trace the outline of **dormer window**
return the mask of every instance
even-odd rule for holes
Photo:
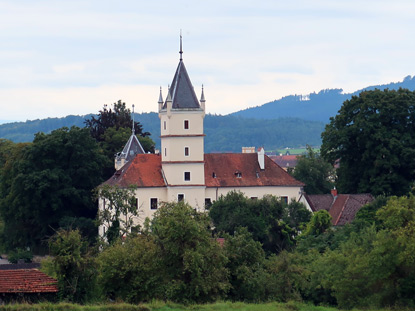
[[[216,173],[214,171],[212,174],[212,178],[216,178]]]
[[[260,177],[258,172],[256,172],[256,178],[259,178]]]
[[[189,120],[184,120],[184,129],[189,129]]]
[[[240,171],[236,171],[235,174],[236,177],[238,178],[242,178],[242,173]]]

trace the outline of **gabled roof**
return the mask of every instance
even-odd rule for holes
[[[169,91],[172,102],[172,109],[191,109],[200,108],[200,105],[191,82],[183,61],[184,60],[180,60]],[[168,95],[162,109],[167,109],[167,101],[170,97]]]
[[[121,187],[127,187],[131,185],[135,185],[138,187],[162,187],[166,186],[163,176],[162,177],[161,157],[160,155],[152,154],[139,154],[131,161],[130,161],[114,174],[110,179],[105,182],[105,184],[113,185],[117,185]]]
[[[122,152],[117,155],[117,160],[125,159],[126,163],[132,160],[137,154],[141,154],[145,153],[145,152],[138,139],[136,135],[132,134],[123,149]]]
[[[370,194],[341,194],[334,196],[330,194],[318,195],[307,195],[306,193],[305,197],[310,206],[314,213],[315,212],[323,209],[328,211],[332,217],[332,221],[333,225],[344,225],[354,220],[356,214],[360,209],[360,208],[374,200],[373,196]]]
[[[259,166],[257,153],[227,153],[221,154],[205,154],[205,179],[206,187],[233,187],[256,186],[304,186],[304,184],[298,181],[291,176],[267,156],[264,156],[265,165],[265,169],[261,170]]]
[[[229,153],[227,154],[204,154],[205,170],[205,183],[206,187],[245,187],[268,186],[304,186],[304,184],[296,180],[265,155],[265,169],[261,170],[259,166],[257,153],[247,154],[237,154]],[[163,187],[167,186],[162,173],[161,155],[151,154],[139,154],[131,161],[124,166],[113,175],[105,184],[116,185],[123,187],[134,185],[138,187]]]
[[[18,270],[0,270],[0,293],[54,293],[58,292],[57,280],[48,276],[44,273],[36,269],[20,269]]]

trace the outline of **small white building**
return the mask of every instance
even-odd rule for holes
[[[294,200],[298,201],[301,195],[304,184],[296,180],[267,156],[262,148],[257,151],[241,153],[222,153],[204,154],[204,135],[205,100],[204,91],[202,86],[200,101],[197,97],[182,58],[182,51],[180,51],[180,60],[165,102],[160,89],[158,108],[161,130],[161,148],[159,154],[145,154],[134,135],[130,139],[122,152],[116,159],[116,173],[104,183],[124,187],[132,185],[137,186],[136,195],[140,213],[140,224],[147,217],[151,218],[161,202],[184,201],[199,210],[204,210],[205,206],[233,190],[242,191],[248,198],[260,198],[268,193],[283,198],[288,201]]]

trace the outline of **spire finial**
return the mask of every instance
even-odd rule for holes
[[[179,50],[180,56],[180,61],[182,61],[182,56],[183,52],[182,47],[182,30],[180,30],[180,52]]]
[[[171,102],[172,100],[170,92],[170,84],[168,87],[168,92],[166,100],[166,102]]]
[[[204,89],[203,83],[202,85],[202,90],[200,102],[205,102]]]
[[[134,114],[134,107],[135,107],[133,103],[132,107],[133,111],[132,112],[132,132],[133,136],[135,133],[135,129],[134,125],[135,127]]]
[[[160,92],[159,99],[158,103],[162,104],[163,102],[162,92],[162,88],[160,85]]]

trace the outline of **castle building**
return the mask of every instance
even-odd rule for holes
[[[234,190],[243,192],[247,197],[254,199],[269,194],[280,197],[288,201],[300,199],[304,184],[296,180],[267,156],[262,147],[257,151],[246,153],[220,153],[204,154],[204,136],[205,99],[203,85],[200,100],[197,98],[182,57],[182,48],[180,48],[180,60],[165,101],[160,90],[158,105],[161,131],[161,146],[159,154],[145,154],[137,145],[138,140],[131,137],[121,154],[116,159],[116,173],[104,183],[124,187],[134,184],[137,188],[136,193],[137,203],[140,211],[139,224],[147,217],[151,218],[162,202],[172,202],[185,201],[198,210],[202,210],[223,195]]]

